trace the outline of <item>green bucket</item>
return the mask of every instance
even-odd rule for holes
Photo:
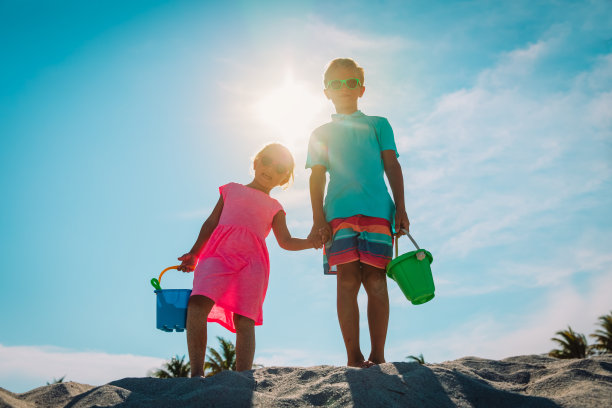
[[[398,244],[396,238],[395,249],[395,258],[386,266],[387,274],[391,279],[395,280],[407,299],[414,305],[424,304],[434,298],[435,287],[430,265],[433,261],[433,255],[428,251],[420,248],[407,231],[403,230],[417,248],[417,250],[406,253],[398,257]]]

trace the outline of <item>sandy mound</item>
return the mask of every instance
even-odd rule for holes
[[[14,394],[0,388],[0,407],[137,407],[246,407],[310,407],[314,406],[337,407],[514,407],[612,407],[612,356],[601,356],[578,360],[560,360],[542,356],[520,356],[499,361],[468,357],[454,361],[423,366],[415,363],[388,363],[367,369],[325,366],[303,368],[287,367],[270,367],[244,373],[224,372],[209,379],[186,379],[126,378],[97,387],[72,383],[49,385],[21,394]]]

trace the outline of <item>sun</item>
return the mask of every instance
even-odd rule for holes
[[[263,93],[255,106],[255,114],[258,120],[270,127],[281,140],[294,141],[308,136],[313,129],[313,121],[319,112],[325,108],[325,98],[321,93],[317,93],[305,83],[293,80],[292,76],[287,76],[285,80],[280,87]]]

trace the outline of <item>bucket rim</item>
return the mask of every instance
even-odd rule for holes
[[[169,288],[171,289],[166,289],[154,290],[154,293],[158,294],[159,293],[166,291],[170,292],[171,291],[187,291],[192,292],[192,289],[180,288]]]
[[[403,254],[393,259],[387,264],[386,271],[387,276],[393,279],[395,279],[391,273],[392,270],[396,265],[405,260],[412,257],[415,257],[416,253],[420,252],[424,252],[426,254],[426,258],[429,259],[429,264],[433,263],[433,256],[430,252],[425,249],[420,249],[412,251]]]

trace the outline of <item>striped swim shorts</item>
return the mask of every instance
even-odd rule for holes
[[[324,274],[337,275],[336,265],[348,263],[358,260],[362,263],[370,265],[384,270],[392,258],[393,239],[390,222],[386,219],[361,215],[333,219],[330,223],[332,230],[332,239],[324,246]]]

